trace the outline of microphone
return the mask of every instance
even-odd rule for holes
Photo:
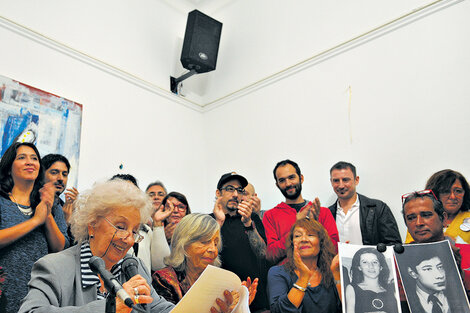
[[[127,280],[129,280],[133,277],[138,274],[138,263],[137,259],[131,256],[126,256],[123,261],[121,265],[122,271],[123,271],[125,275]],[[148,307],[144,304],[139,304],[136,306],[141,306],[142,308],[148,312],[149,307]]]
[[[127,280],[131,279],[133,277],[138,274],[138,262],[135,258],[130,256],[126,256],[123,261],[121,265],[121,267],[123,271],[125,274]]]
[[[106,289],[111,293],[115,295],[125,303],[127,307],[133,308],[133,301],[127,293],[119,282],[105,267],[105,263],[100,257],[92,256],[89,261],[90,269],[95,273],[100,275],[104,283]]]

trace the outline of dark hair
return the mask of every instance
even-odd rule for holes
[[[414,271],[416,271],[416,267],[424,261],[437,257],[442,260],[439,256],[434,249],[432,249],[426,248],[428,249],[420,249],[415,251],[420,253],[414,253],[411,255],[409,255],[413,257],[406,258],[407,267],[409,267]]]
[[[56,162],[63,162],[66,166],[68,171],[70,171],[70,167],[71,167],[69,162],[65,156],[58,154],[49,154],[45,156],[44,156],[41,161],[44,168],[44,171],[46,171]]]
[[[348,162],[343,161],[339,161],[331,167],[330,171],[330,175],[333,170],[337,170],[350,169],[352,172],[355,179],[356,177],[356,169],[354,165]]]
[[[405,221],[405,225],[407,225],[406,221],[405,210],[405,205],[409,202],[416,199],[422,199],[427,198],[431,199],[433,204],[433,208],[436,213],[441,221],[444,221],[444,208],[442,202],[434,197],[434,195],[430,193],[422,194],[421,194],[417,192],[413,192],[412,194],[407,197],[403,203],[402,208],[402,214]]]
[[[0,161],[0,195],[1,195],[9,200],[9,194],[14,186],[14,182],[11,174],[12,164],[16,158],[17,152],[20,146],[27,146],[33,149],[37,156],[40,165],[37,178],[34,183],[33,189],[29,197],[31,206],[34,209],[41,202],[39,190],[43,186],[44,178],[44,171],[41,159],[39,152],[36,147],[33,143],[21,142],[15,142],[6,150]]]
[[[166,195],[162,201],[162,205],[165,206],[169,198],[172,197],[176,198],[179,201],[185,205],[186,205],[186,213],[185,215],[191,214],[191,212],[190,207],[186,198],[183,194],[178,192],[172,191]]]
[[[450,193],[452,185],[458,180],[460,181],[465,192],[462,205],[459,211],[470,211],[470,188],[468,183],[464,176],[460,173],[456,171],[450,169],[446,169],[437,172],[432,175],[428,180],[425,188],[433,190],[433,191],[439,200],[442,193]]]
[[[300,179],[301,173],[301,171],[297,163],[291,160],[287,159],[277,163],[273,171],[273,174],[276,181],[277,181],[276,171],[279,167],[289,165],[293,166],[295,169]]]
[[[166,194],[167,194],[167,190],[163,183],[160,181],[157,181],[150,183],[147,187],[145,191],[147,192],[148,190],[149,189],[154,186],[158,186],[162,187],[165,193]]]
[[[388,281],[390,273],[390,270],[382,253],[381,253],[375,248],[362,248],[357,251],[354,255],[352,260],[351,271],[351,278],[352,276],[351,284],[357,285],[364,281],[364,277],[363,273],[359,269],[360,263],[360,259],[362,255],[367,253],[374,254],[377,258],[381,267],[378,279],[380,286],[385,288],[389,285]]]
[[[115,174],[110,180],[120,179],[123,180],[128,181],[132,183],[137,187],[139,188],[136,178],[133,175],[129,174]]]
[[[302,227],[308,232],[313,232],[318,237],[320,249],[317,260],[317,265],[323,278],[321,284],[327,287],[331,286],[334,282],[333,275],[330,268],[332,260],[336,254],[334,246],[325,228],[318,222],[314,220],[304,219],[296,221],[291,228],[286,240],[286,248],[287,260],[284,265],[287,271],[293,273],[295,269],[293,253],[294,248],[293,239],[294,231],[296,227]]]

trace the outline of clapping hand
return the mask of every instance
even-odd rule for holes
[[[222,198],[220,197],[218,197],[215,202],[214,206],[213,213],[217,221],[221,227],[224,223],[225,219],[225,212],[223,211],[223,207],[221,203]]]
[[[240,204],[238,206],[238,212],[241,216],[241,220],[245,227],[250,227],[252,223],[251,217],[253,210],[252,211],[253,200],[249,200],[249,201],[242,200]]]
[[[251,304],[255,297],[257,292],[258,280],[258,278],[255,278],[252,282],[250,277],[247,277],[247,280],[242,282],[242,285],[246,287],[248,287],[247,288],[249,292],[249,304]]]
[[[164,220],[168,218],[172,213],[174,210],[174,206],[172,202],[171,201],[167,201],[168,207],[165,205],[161,204],[157,210],[156,209],[152,217],[154,226],[160,226],[162,225]]]
[[[231,292],[227,290],[224,291],[224,296],[225,300],[221,300],[220,298],[217,298],[215,302],[220,309],[220,311],[215,308],[217,307],[213,306],[212,306],[210,310],[211,313],[228,313],[232,311],[234,304],[235,304],[233,296]]]
[[[303,219],[305,218],[309,219],[311,218],[317,220],[319,215],[321,205],[320,202],[319,198],[317,196],[313,202],[307,205],[298,212],[296,216],[297,220]]]

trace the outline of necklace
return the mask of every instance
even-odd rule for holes
[[[27,208],[21,208],[18,203],[18,202],[11,192],[10,191],[9,195],[12,199],[16,205],[19,210],[25,215],[29,216],[32,215],[32,210],[30,206],[24,206]]]

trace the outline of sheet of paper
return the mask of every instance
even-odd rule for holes
[[[235,290],[240,293],[240,301],[234,309],[233,313],[249,313],[248,302],[249,295],[246,287],[242,286],[239,277],[235,274],[229,271],[213,266],[209,265],[204,271],[185,295],[178,303],[171,313],[176,313],[199,312],[206,313],[210,312],[210,308],[214,306],[216,298],[224,299],[223,293],[225,289],[231,291]]]

